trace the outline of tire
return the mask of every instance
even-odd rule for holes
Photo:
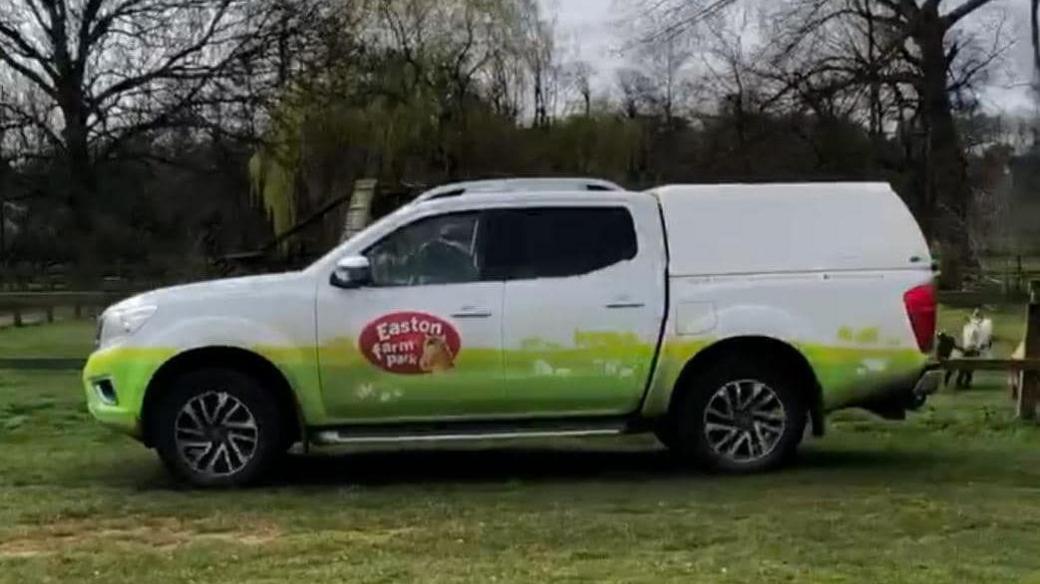
[[[175,380],[158,402],[152,431],[158,456],[175,477],[197,487],[210,488],[238,487],[256,483],[272,468],[284,452],[286,427],[277,408],[277,401],[252,377],[232,369],[208,368],[186,373]]]
[[[691,380],[675,414],[677,446],[681,454],[707,469],[731,473],[753,473],[776,469],[791,460],[802,438],[807,422],[807,408],[798,387],[784,368],[765,360],[748,360],[729,358],[717,363]]]
[[[669,418],[662,421],[654,428],[653,432],[658,441],[670,451],[676,451],[678,439],[676,435],[676,428],[673,422]]]

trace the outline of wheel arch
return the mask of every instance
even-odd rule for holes
[[[790,343],[768,336],[737,336],[718,341],[699,351],[686,362],[676,379],[669,399],[668,414],[669,416],[690,387],[689,382],[717,361],[733,355],[766,355],[780,363],[796,382],[809,404],[809,414],[814,435],[821,436],[824,430],[823,413],[822,388],[812,366],[803,353]]]
[[[289,381],[276,365],[261,355],[249,350],[230,346],[206,346],[192,349],[178,354],[167,361],[153,375],[146,388],[141,409],[141,440],[148,446],[155,444],[151,433],[159,399],[175,379],[188,372],[208,367],[232,369],[253,377],[277,400],[278,410],[282,413],[288,436],[306,442],[300,405]]]

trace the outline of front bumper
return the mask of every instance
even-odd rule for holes
[[[144,395],[151,378],[165,360],[169,358],[171,351],[122,347],[114,347],[100,350],[90,356],[82,375],[88,410],[97,421],[110,428],[137,438],[141,437],[141,412]]]
[[[87,398],[88,411],[98,422],[105,426],[137,438],[141,436],[140,419],[135,412],[119,403],[113,403],[101,397],[98,388],[100,384],[113,384],[113,380],[108,377],[95,377],[93,378],[85,378],[84,382]]]

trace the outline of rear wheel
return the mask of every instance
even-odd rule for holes
[[[720,362],[692,380],[675,416],[677,445],[681,452],[707,468],[729,472],[746,473],[775,469],[791,459],[800,441],[806,425],[807,409],[799,391],[783,368],[766,361],[745,361],[738,359],[728,359]]]
[[[285,429],[275,403],[268,392],[251,377],[236,370],[213,368],[186,373],[174,381],[168,391],[160,398],[151,434],[156,438],[156,449],[164,464],[179,478],[199,487],[227,487],[247,485],[261,479],[284,451]]]

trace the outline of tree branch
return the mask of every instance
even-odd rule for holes
[[[95,101],[101,103],[112,97],[159,79],[169,76],[175,76],[179,63],[188,57],[201,51],[207,47],[217,32],[232,0],[222,0],[217,13],[211,18],[206,30],[200,38],[193,44],[166,58],[162,64],[149,71],[139,75],[127,78],[110,86],[96,96]]]
[[[966,0],[965,2],[942,17],[944,24],[947,29],[953,26],[959,21],[981,7],[993,1],[994,0]]]

